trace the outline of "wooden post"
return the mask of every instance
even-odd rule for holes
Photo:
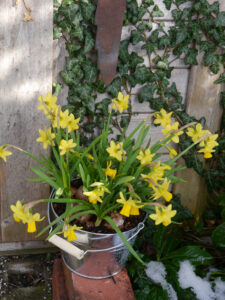
[[[187,93],[186,112],[191,115],[199,119],[204,116],[206,119],[206,128],[213,132],[219,129],[222,115],[222,108],[220,102],[220,94],[224,87],[220,84],[216,85],[214,82],[219,76],[212,73],[208,67],[204,67],[202,63],[202,55],[199,55],[199,66],[192,66],[190,74],[188,89]],[[207,198],[207,187],[204,179],[197,174],[193,169],[187,169],[178,173],[177,176],[181,177],[187,182],[183,183],[176,183],[173,188],[173,193],[180,193],[182,204],[190,209],[193,214],[198,218],[204,210]],[[221,10],[225,10],[225,4],[224,0],[219,0]],[[185,164],[181,160],[180,163]],[[210,2],[216,2],[211,0]]]
[[[0,112],[0,145],[5,144],[12,144],[20,147],[38,156],[40,151],[45,151],[40,144],[36,142],[36,138],[39,136],[38,129],[49,125],[42,113],[37,110],[38,103],[37,98],[40,95],[44,95],[51,90],[52,84],[52,46],[53,40],[52,36],[53,26],[53,0],[29,0],[29,6],[33,8],[32,16],[35,21],[23,22],[24,12],[23,1],[19,1],[17,6],[16,1],[0,0],[0,101],[1,105]],[[2,229],[1,236],[2,242],[10,242],[35,240],[35,234],[31,235],[26,233],[26,226],[14,221],[9,206],[19,200],[26,202],[48,197],[50,187],[28,182],[26,178],[34,176],[30,170],[30,165],[35,165],[34,161],[26,157],[23,153],[13,150],[13,156],[8,157],[7,164],[0,162],[0,181],[1,229]],[[36,208],[42,215],[46,215],[46,206],[42,205]],[[46,224],[38,224],[39,228]]]

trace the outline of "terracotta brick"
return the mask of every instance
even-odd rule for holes
[[[66,289],[67,289],[69,300],[135,300],[134,295],[130,281],[127,272],[125,268],[118,274],[110,278],[102,279],[91,279],[85,278],[75,274],[68,270],[68,268],[63,264],[63,268],[65,276]],[[53,300],[58,300],[57,298]]]
[[[55,259],[53,267],[52,286],[53,296],[53,300],[66,300],[70,299],[68,297],[66,288],[65,283],[65,278],[63,269],[62,260],[60,259]]]

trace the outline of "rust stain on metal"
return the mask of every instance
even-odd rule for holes
[[[98,0],[98,4],[96,12],[95,21],[97,27],[96,44],[96,48],[98,52],[98,67],[100,71],[100,75],[105,85],[109,85],[115,77],[118,60],[118,57],[120,44],[122,28],[125,10],[126,8],[126,0]]]

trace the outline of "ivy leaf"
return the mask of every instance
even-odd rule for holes
[[[141,33],[142,32],[140,32],[136,30],[132,30],[131,33],[131,41],[133,45],[135,45],[142,41],[144,41],[144,39]]]
[[[152,11],[152,15],[153,19],[155,17],[163,17],[164,15],[163,11],[160,10],[158,6],[159,5],[155,5]]]
[[[85,54],[94,48],[95,42],[94,38],[93,38],[91,33],[90,32],[86,32],[85,41],[84,48],[84,52]]]
[[[144,59],[136,54],[135,52],[132,52],[130,55],[129,59],[131,68],[132,70],[136,70],[134,69],[136,68],[138,64],[140,64],[144,62]]]
[[[220,75],[220,77],[213,83],[218,84],[225,83],[225,71],[224,73]]]
[[[143,103],[145,101],[150,101],[153,97],[154,93],[157,89],[157,87],[155,83],[151,83],[151,84],[146,85],[143,87],[138,95],[138,99],[139,103]]]
[[[212,239],[215,245],[219,247],[225,247],[225,233],[224,235],[225,229],[225,223],[220,224],[222,225],[217,226],[217,228],[213,231],[212,235]]]
[[[78,40],[82,42],[84,39],[84,32],[82,27],[80,26],[76,26],[73,30],[72,28],[70,35],[72,39],[75,38],[79,39]]]
[[[72,71],[62,71],[61,70],[60,75],[64,81],[65,83],[65,84],[69,85],[73,85],[74,83],[74,75]]]
[[[197,59],[198,51],[194,48],[189,48],[187,55],[185,57],[184,61],[186,65],[198,65]]]
[[[217,59],[215,55],[214,51],[208,51],[207,53],[206,51],[203,57],[204,65],[207,66],[213,65],[212,64],[217,62]]]
[[[194,265],[210,265],[213,261],[213,259],[211,255],[206,251],[197,246],[185,246],[181,248],[170,253],[162,259],[163,261],[166,260],[171,260],[171,259],[178,262],[181,261],[188,260]]]
[[[150,76],[149,72],[146,66],[137,66],[134,73],[134,76],[138,83],[139,83],[143,84],[147,82]]]
[[[106,91],[112,95],[113,97],[117,97],[119,92],[121,91],[121,85],[122,87],[121,79],[118,77],[114,79],[111,84],[107,87]]]
[[[54,40],[59,39],[62,35],[62,28],[58,26],[54,26],[53,33],[53,38]]]
[[[173,0],[163,0],[163,1],[165,5],[167,10],[170,10],[171,6],[173,2]]]
[[[83,69],[85,73],[85,78],[86,82],[90,83],[93,82],[96,77],[98,73],[98,70],[96,66],[91,60],[92,59],[89,59],[83,63],[82,66]]]
[[[178,29],[176,33],[176,44],[179,44],[183,42],[188,36],[187,29],[185,28],[180,28],[182,29]]]
[[[129,45],[129,40],[125,40],[123,41],[122,41],[120,45],[119,56],[120,60],[124,63],[128,63],[129,57],[128,47]]]
[[[216,64],[212,64],[210,67],[210,69],[214,74],[218,74],[219,70],[220,72],[221,64],[219,63],[214,63]]]
[[[71,53],[78,51],[81,47],[79,44],[73,43],[66,43],[66,49]]]
[[[76,14],[79,9],[79,5],[74,3],[70,3],[70,5],[67,5],[63,4],[58,10],[58,11],[61,15],[65,17],[65,18],[69,23],[73,23],[74,19],[76,18]]]
[[[94,15],[95,11],[96,8],[94,4],[90,2],[86,3],[82,2],[80,4],[82,16],[83,16],[84,20],[88,22],[89,20],[93,20],[94,19]]]
[[[215,20],[215,25],[218,27],[223,26],[221,27],[225,27],[225,11],[221,11],[223,12],[220,12],[217,16]]]

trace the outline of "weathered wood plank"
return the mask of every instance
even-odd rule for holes
[[[213,132],[219,129],[222,113],[222,108],[220,104],[220,93],[225,88],[221,85],[214,84],[214,82],[219,76],[212,74],[208,68],[203,66],[202,61],[202,57],[200,54],[199,59],[199,66],[192,66],[188,88],[186,109],[187,113],[194,116],[198,119],[204,116],[206,119],[206,127]],[[173,192],[181,194],[181,198],[183,205],[188,207],[198,218],[204,210],[207,198],[207,187],[203,178],[198,175],[193,169],[188,169],[178,173],[179,176],[185,179],[187,183],[178,183],[174,185]],[[221,10],[225,10],[225,4],[224,0],[219,1]],[[212,4],[214,1],[210,0]]]
[[[33,22],[22,22],[24,10],[22,0],[17,7],[14,1],[2,0],[0,2],[0,76],[0,100],[1,104],[0,113],[0,144],[8,143],[16,145],[37,155],[41,149],[41,145],[37,145],[38,129],[48,125],[42,113],[37,110],[38,103],[37,96],[42,95],[51,90],[52,82],[52,42],[53,10],[53,1],[49,1],[41,0],[37,1],[33,0],[29,1],[29,6],[34,9],[32,13],[34,20]],[[0,195],[1,211],[2,242],[10,242],[30,240],[35,239],[35,234],[31,235],[26,234],[26,227],[22,224],[13,221],[10,205],[15,203],[18,199],[25,202],[48,197],[49,193],[49,187],[34,183],[27,182],[26,178],[34,176],[28,168],[35,163],[23,154],[13,151],[14,155],[9,157],[7,165],[1,163],[0,167],[1,191]],[[46,206],[42,204],[38,209],[43,216],[46,212]],[[40,229],[44,224],[38,224]]]

